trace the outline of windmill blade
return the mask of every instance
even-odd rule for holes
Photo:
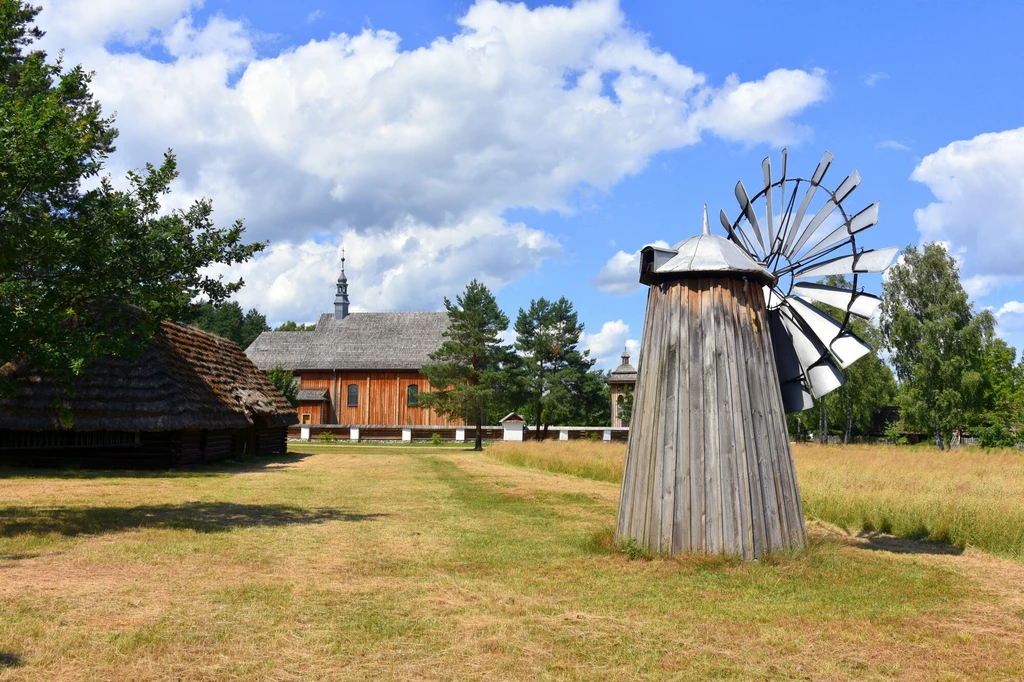
[[[784,328],[784,336],[778,337],[783,345],[788,345],[801,366],[806,386],[814,397],[819,398],[844,384],[844,378],[832,364],[828,352],[812,329],[797,319],[791,308],[779,308],[779,318]]]
[[[829,275],[840,275],[876,272],[882,272],[887,269],[899,251],[899,247],[888,247],[882,249],[866,250],[850,256],[840,257],[819,263],[794,273],[794,278],[800,278],[804,279],[822,277]]]
[[[881,304],[881,299],[873,295],[851,289],[847,289],[820,284],[803,282],[799,282],[793,285],[792,293],[801,297],[829,305],[866,319],[870,319]]]
[[[766,255],[774,250],[775,235],[774,228],[773,205],[772,187],[770,161],[770,157],[766,157],[762,162],[762,166],[766,204],[766,222],[768,237],[768,249],[766,249]]]
[[[804,371],[791,338],[792,333],[783,320],[781,309],[768,310],[768,320],[770,333],[772,339],[778,377],[781,384],[785,384],[795,380],[802,380]],[[817,361],[820,357],[811,360],[811,364]]]
[[[820,398],[845,384],[845,378],[834,365],[831,361],[825,360],[808,370],[808,379],[810,386],[812,395],[816,398]]]
[[[850,331],[845,329],[829,316],[808,303],[799,298],[791,296],[786,298],[791,310],[810,330],[821,344],[825,346],[842,368],[846,368],[858,359],[869,353],[872,348]]]
[[[782,395],[784,410],[789,413],[802,411],[813,408],[813,396],[804,386],[801,380],[794,380],[780,385]]]
[[[728,218],[724,210],[720,210],[720,221],[734,243],[744,249],[753,259],[758,260],[759,257],[745,232],[737,225],[735,228]]]
[[[747,193],[741,181],[736,184],[735,191],[735,195],[743,213],[753,229],[758,242],[760,245],[763,253],[768,253],[765,249],[764,242],[758,221]]]
[[[818,165],[812,177],[811,182],[801,202],[796,215],[791,225],[787,225],[787,230],[788,234],[784,250],[788,252],[793,241],[800,229],[804,216],[815,193],[820,183],[835,157],[831,153],[826,151]]]
[[[858,213],[822,240],[801,257],[801,260],[809,259],[826,249],[854,234],[873,226],[878,223],[878,216],[879,202],[875,202]]]
[[[821,225],[835,210],[844,199],[860,184],[861,180],[858,172],[854,171],[851,175],[846,178],[835,193],[834,197],[829,199],[816,214],[812,219],[795,244],[786,254],[788,258],[799,252],[809,239],[818,229]]]
[[[780,208],[781,212],[786,210],[786,186],[787,172],[788,150],[783,148],[781,156],[782,156],[780,186],[780,194],[781,198]],[[780,219],[779,232],[778,236],[780,251],[785,235],[785,228],[787,216],[783,215]],[[773,243],[772,250],[774,252],[777,246]]]

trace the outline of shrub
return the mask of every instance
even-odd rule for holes
[[[441,445],[443,442],[442,436],[438,433],[435,432],[431,434],[431,444],[436,445]]]
[[[333,432],[325,431],[320,433],[317,437],[317,441],[323,443],[333,443],[338,441],[337,436]]]

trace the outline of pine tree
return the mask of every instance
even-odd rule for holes
[[[588,357],[589,352],[578,350],[578,344],[584,329],[571,303],[564,296],[557,301],[550,302],[543,298],[532,300],[528,310],[520,309],[515,326],[517,336],[516,347],[520,352],[525,366],[534,403],[537,438],[541,438],[540,427],[557,421],[576,421],[588,419],[590,410],[586,407],[593,404],[596,387],[593,377],[586,376],[595,362]],[[587,409],[588,416],[578,417],[579,409]]]
[[[449,325],[440,348],[430,356],[434,363],[423,367],[421,371],[430,380],[431,392],[419,394],[418,404],[445,416],[473,420],[476,427],[475,450],[482,451],[482,429],[488,406],[497,399],[498,390],[503,381],[503,367],[511,358],[510,348],[501,341],[501,333],[508,329],[509,321],[486,286],[473,279],[454,304],[446,297],[444,302],[449,318]]]

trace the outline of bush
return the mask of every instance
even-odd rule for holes
[[[905,445],[908,441],[903,432],[903,426],[901,422],[896,421],[887,423],[884,432],[884,436],[887,442],[897,445]]]
[[[998,417],[990,416],[986,420],[986,424],[978,429],[978,444],[982,447],[986,448],[1003,447],[1013,447],[1017,441],[1017,435],[1010,430]]]
[[[436,445],[441,445],[443,442],[442,436],[438,433],[434,432],[431,436],[431,444]]]
[[[337,442],[338,438],[333,432],[325,431],[320,433],[317,437],[317,441],[323,443],[332,443]]]

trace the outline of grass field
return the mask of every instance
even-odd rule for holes
[[[278,458],[188,472],[49,472],[0,469],[0,680],[66,680],[593,679],[1018,679],[1024,677],[1024,565],[978,552],[941,554],[928,544],[857,538],[815,523],[808,551],[757,563],[691,558],[630,561],[610,546],[618,490],[616,484],[504,465],[493,457],[460,449],[310,445]]]
[[[972,546],[1010,558],[1024,559],[1024,455],[1015,450],[964,449],[943,453],[932,448],[880,446],[824,446],[803,444],[794,446],[794,456],[805,516],[854,530],[869,532],[878,531],[903,537],[945,543],[961,548]],[[506,463],[618,483],[622,476],[625,445],[577,441],[566,443],[497,443],[487,450],[488,455]]]

